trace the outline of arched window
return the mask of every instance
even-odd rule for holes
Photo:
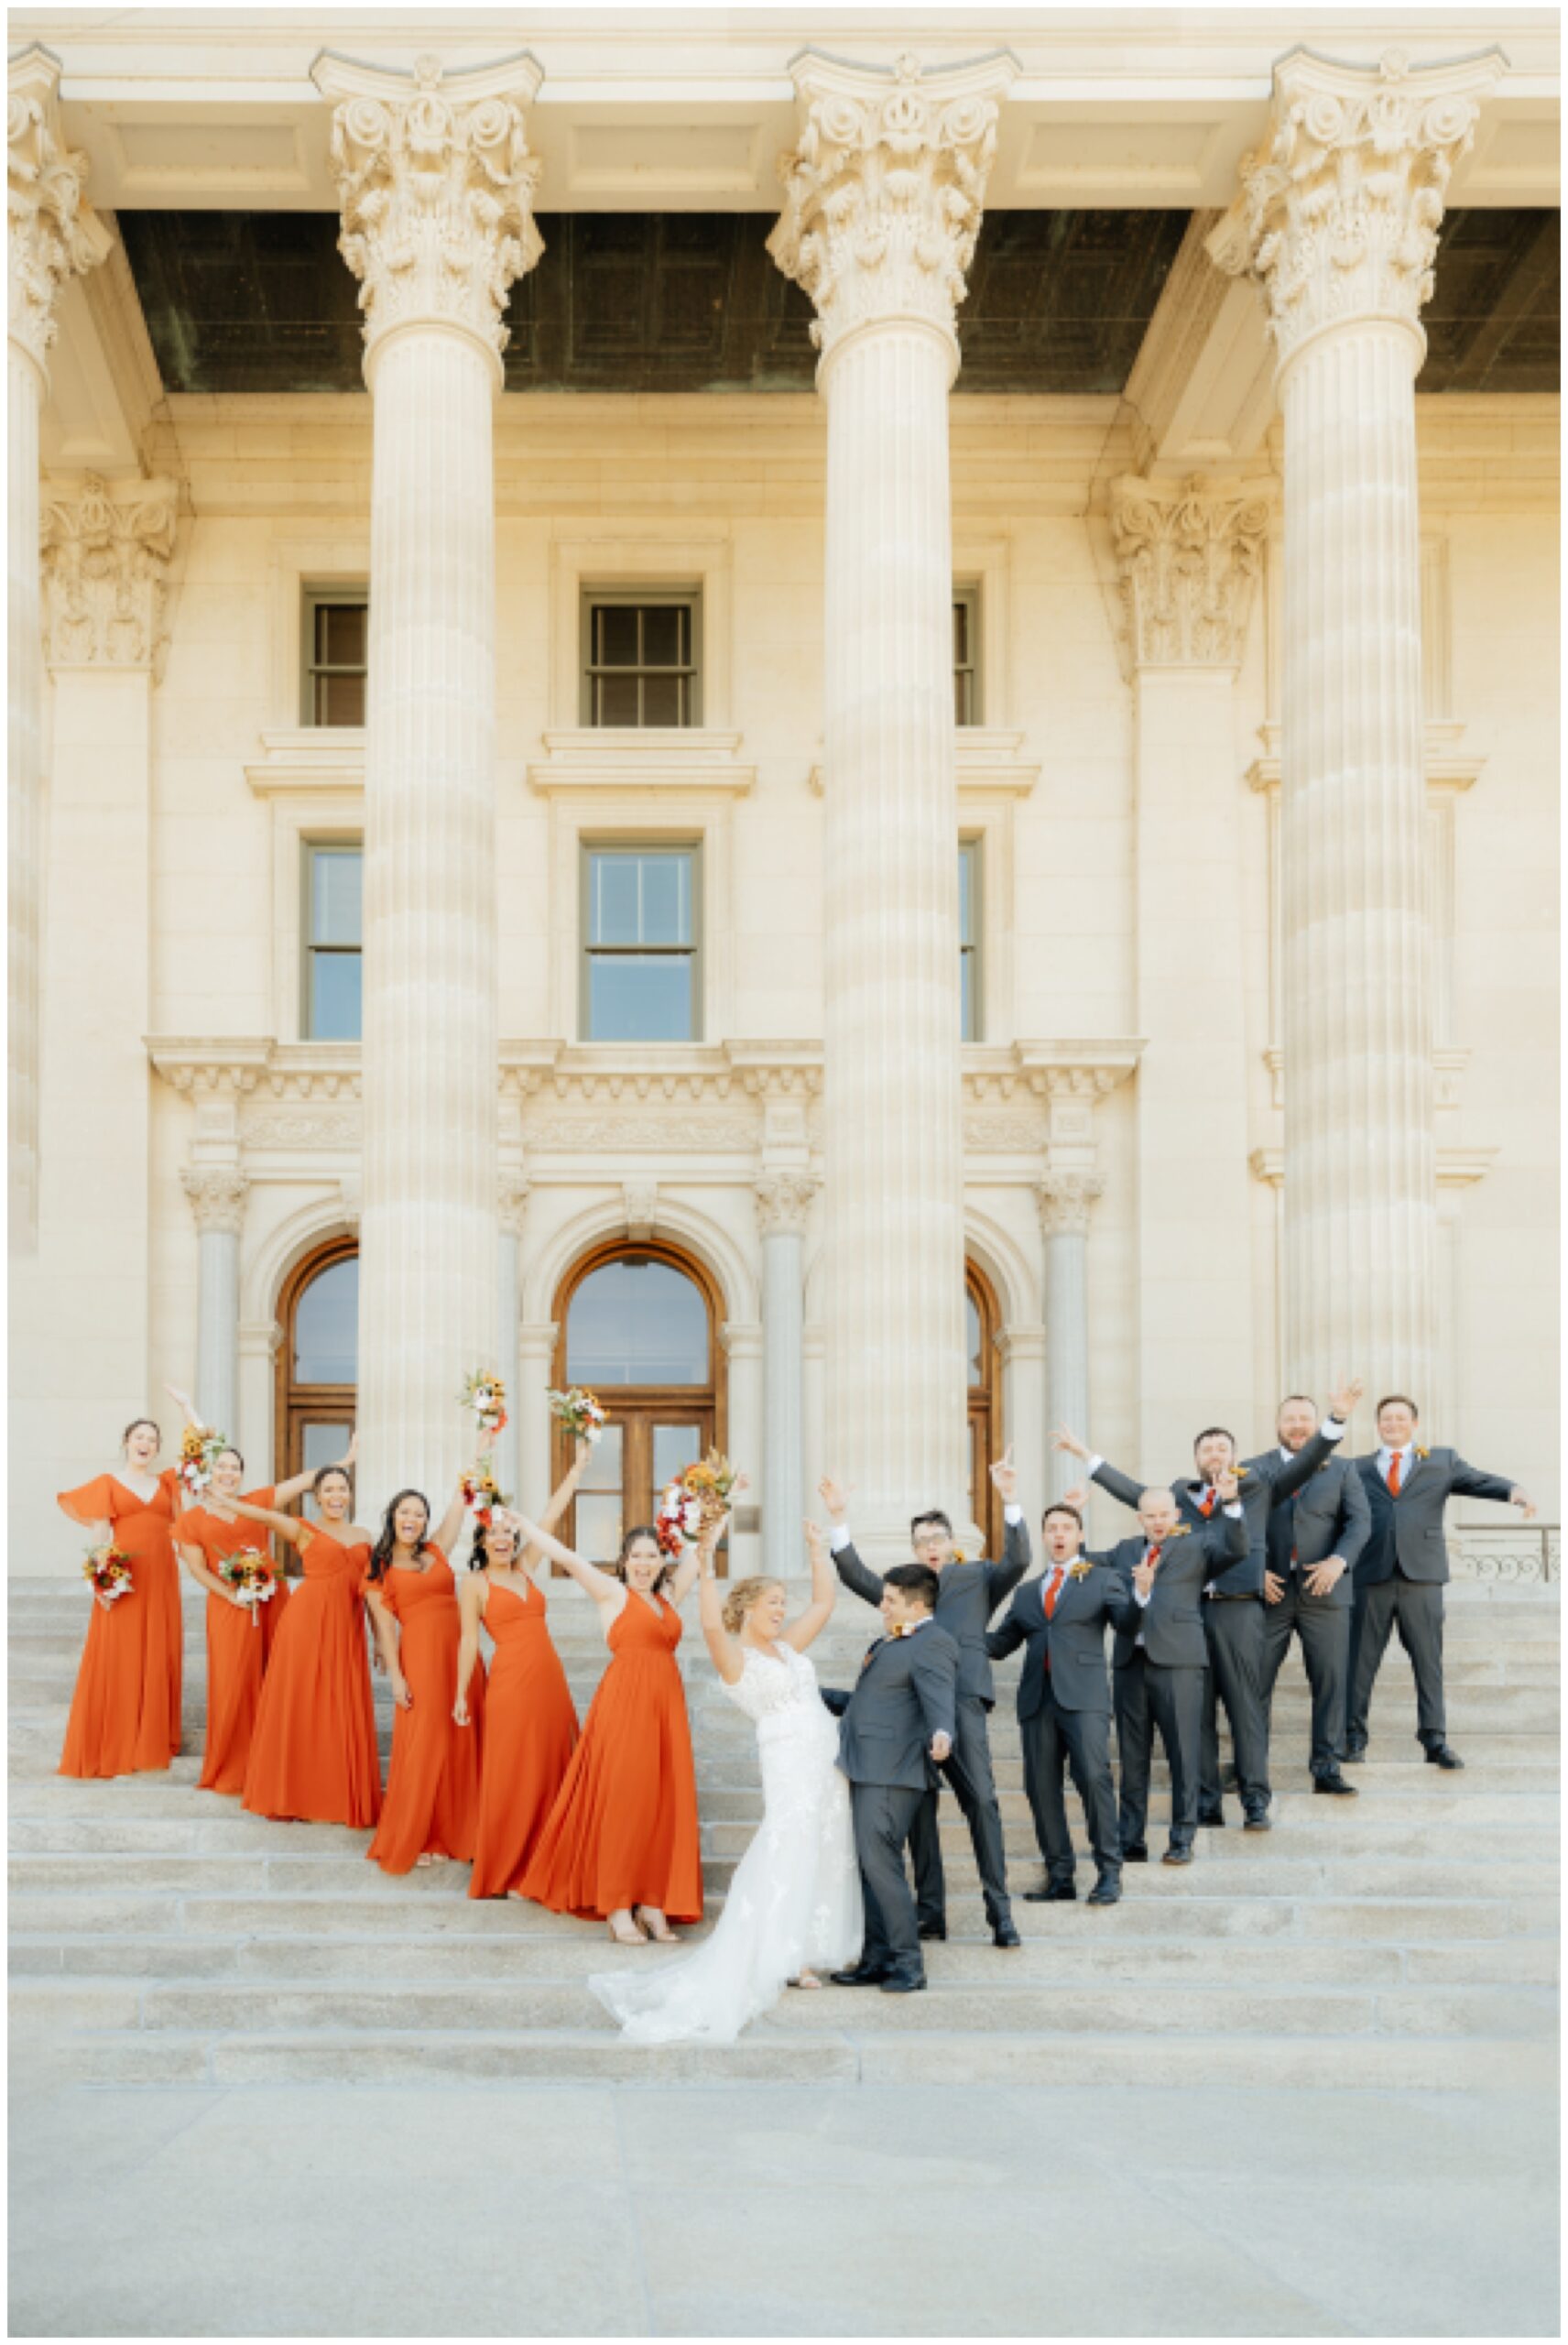
[[[275,1473],[279,1480],[341,1457],[356,1413],[359,1266],[356,1243],[351,1238],[339,1237],[311,1252],[289,1272],[279,1298],[278,1316],[283,1335],[278,1356]]]
[[[596,1562],[614,1561],[626,1526],[650,1521],[660,1487],[724,1437],[723,1354],[715,1337],[721,1300],[702,1267],[670,1245],[617,1241],[585,1256],[562,1282],[554,1314],[559,1329],[554,1380],[558,1386],[587,1385],[606,1402],[612,1420],[595,1447],[562,1535]],[[570,1444],[558,1428],[555,1448],[558,1478],[570,1461]]]
[[[1003,1445],[999,1352],[996,1340],[999,1317],[993,1291],[980,1270],[971,1261],[965,1269],[966,1336],[971,1512],[984,1534],[985,1554],[999,1557],[1004,1535],[1003,1506],[989,1478],[989,1466],[1001,1455]]]

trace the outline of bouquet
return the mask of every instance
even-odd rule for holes
[[[487,1464],[482,1464],[464,1473],[463,1493],[465,1505],[471,1510],[481,1532],[488,1528],[495,1510],[508,1503]]]
[[[226,1435],[201,1426],[188,1425],[184,1432],[177,1472],[191,1504],[198,1502],[212,1480],[213,1464],[217,1456],[230,1445]]]
[[[499,1375],[476,1371],[466,1379],[459,1400],[474,1414],[482,1448],[488,1448],[507,1423],[505,1385]]]
[[[130,1557],[111,1542],[88,1550],[83,1565],[83,1575],[96,1595],[110,1602],[132,1590],[133,1584]]]
[[[250,1609],[253,1626],[259,1627],[260,1606],[271,1600],[276,1591],[278,1576],[274,1565],[265,1554],[251,1546],[236,1551],[222,1560],[217,1574],[234,1591],[239,1602]]]
[[[572,1387],[566,1391],[550,1390],[546,1393],[553,1415],[575,1440],[585,1440],[591,1445],[596,1443],[609,1419],[609,1412],[594,1394],[583,1388]]]
[[[687,1546],[695,1543],[706,1525],[720,1519],[727,1510],[730,1497],[739,1479],[736,1468],[716,1448],[667,1485],[660,1496],[654,1531],[662,1552],[678,1559]]]

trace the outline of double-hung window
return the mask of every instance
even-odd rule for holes
[[[633,844],[588,844],[583,857],[583,909],[582,1032],[586,1041],[657,1042],[699,1041],[702,1030],[701,955],[701,852],[697,845]]]
[[[592,727],[689,727],[702,725],[702,603],[699,590],[586,589],[583,598],[582,723]]]
[[[363,848],[358,843],[307,844],[304,852],[305,968],[303,974],[303,1030],[306,1040],[359,1040],[362,1032],[362,905]]]
[[[306,588],[303,609],[302,723],[310,726],[360,726],[365,725],[368,645],[368,597],[364,587]]]
[[[962,1039],[969,1042],[981,1039],[980,892],[982,840],[973,838],[961,840],[959,847],[959,886],[962,1008]]]
[[[980,590],[977,584],[954,589],[953,610],[955,721],[960,727],[982,723],[980,684]]]

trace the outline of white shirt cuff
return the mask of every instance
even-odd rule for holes
[[[1226,1515],[1235,1518],[1244,1518],[1244,1511],[1239,1500],[1227,1504],[1223,1511]]]
[[[1087,1457],[1085,1467],[1086,1478],[1092,1479],[1105,1462],[1104,1457],[1097,1453]]]
[[[1023,1509],[1016,1504],[1007,1504],[1004,1511],[1005,1524],[1013,1525],[1023,1522]]]
[[[1335,1443],[1343,1437],[1346,1430],[1345,1423],[1331,1414],[1323,1421],[1321,1430],[1325,1439]]]
[[[1133,1591],[1136,1603],[1141,1608],[1146,1608],[1150,1600],[1151,1591],[1148,1595],[1139,1591],[1135,1587]]]
[[[846,1523],[840,1523],[833,1526],[830,1531],[830,1546],[833,1553],[837,1554],[851,1543],[849,1528]]]

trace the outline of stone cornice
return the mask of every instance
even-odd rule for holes
[[[987,726],[960,726],[955,729],[956,777],[960,795],[1024,798],[1031,794],[1040,778],[1040,764],[1025,761],[1021,754],[1026,736],[1023,730]],[[820,760],[809,769],[808,785],[815,795],[824,794],[824,773]]]
[[[111,484],[88,472],[75,494],[50,491],[42,506],[40,534],[45,657],[49,669],[160,669],[168,642],[164,630],[169,564],[175,547],[178,486],[171,479],[138,480]]]
[[[308,796],[363,791],[365,782],[365,727],[308,726],[266,731],[259,736],[262,756],[243,768],[248,788],[258,797],[270,798],[299,793]]]
[[[1262,568],[1270,524],[1272,484],[1236,485],[1193,476],[1180,484],[1126,476],[1112,483],[1110,516],[1133,667],[1236,668],[1242,658],[1254,589]]]
[[[740,760],[741,733],[706,728],[595,728],[548,729],[541,736],[547,758],[528,765],[528,788],[543,797],[574,791],[658,790],[676,794],[710,791],[736,797],[749,794],[756,783],[757,767]]]

